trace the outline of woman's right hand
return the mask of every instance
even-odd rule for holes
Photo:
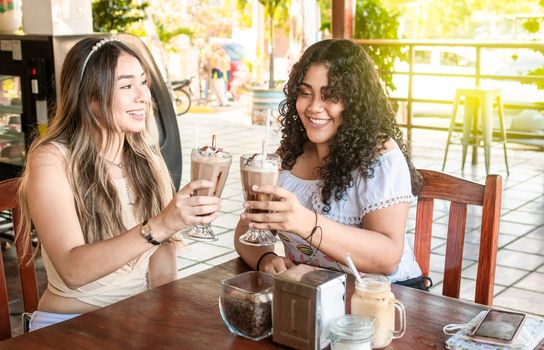
[[[274,275],[284,271],[294,266],[294,263],[288,258],[271,254],[264,257],[259,267],[260,271],[272,274]]]
[[[195,190],[200,189],[209,188],[213,186],[212,182],[205,180],[195,180],[186,185],[175,194],[173,198],[164,210],[158,215],[153,220],[152,226],[154,231],[160,232],[159,234],[164,235],[164,240],[174,233],[196,224],[209,224],[216,218],[220,205],[220,198],[213,196],[190,196]]]

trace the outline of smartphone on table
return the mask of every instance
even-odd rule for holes
[[[500,345],[513,343],[522,328],[527,315],[521,313],[498,310],[488,310],[488,311],[482,320],[474,329],[471,334],[471,337],[476,341]]]

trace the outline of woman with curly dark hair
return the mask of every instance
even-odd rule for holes
[[[277,153],[283,158],[279,186],[260,186],[256,191],[273,194],[278,200],[265,202],[246,201],[245,208],[271,210],[271,213],[243,213],[235,234],[235,244],[238,252],[249,265],[266,272],[278,273],[298,262],[344,271],[344,255],[349,252],[359,272],[386,274],[392,281],[423,287],[421,272],[405,235],[405,229],[410,203],[420,188],[420,178],[410,159],[392,108],[380,82],[374,63],[362,47],[348,40],[331,40],[320,41],[308,48],[293,68],[284,91],[287,97],[281,104],[280,109],[283,138]],[[248,227],[277,230],[285,248],[286,257],[277,256],[271,247],[250,247],[237,242],[239,236]]]

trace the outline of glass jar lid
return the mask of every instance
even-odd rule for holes
[[[390,281],[387,276],[374,274],[367,274],[362,277],[361,282],[356,280],[356,289],[374,293],[378,293],[388,291],[390,290]]]
[[[367,341],[371,341],[374,331],[374,318],[364,316],[350,315],[345,315],[333,321],[332,321],[329,327],[329,333],[328,337],[333,341],[352,342],[362,343]]]

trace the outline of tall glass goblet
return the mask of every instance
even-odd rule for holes
[[[195,190],[193,195],[212,196],[220,197],[228,176],[230,166],[232,162],[232,155],[219,149],[205,146],[199,149],[193,149],[191,155],[191,181],[203,179],[214,183],[210,188],[206,188]],[[214,233],[210,224],[203,225],[193,225],[187,234],[189,238],[201,241],[217,241],[218,237]]]
[[[278,185],[279,170],[281,163],[281,158],[275,154],[265,154],[257,153],[255,154],[245,154],[241,156],[240,162],[241,178],[244,197],[246,201],[268,201],[273,200],[273,195],[255,192],[251,189],[253,185]],[[263,246],[272,245],[278,241],[277,237],[268,229],[260,229],[250,228],[247,232],[240,236],[239,241],[244,244],[256,246]],[[247,213],[260,213],[269,211],[254,209],[247,209]]]

